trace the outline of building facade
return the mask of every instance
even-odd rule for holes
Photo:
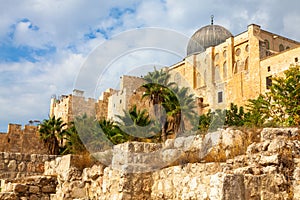
[[[180,85],[184,85],[192,88],[199,101],[199,105],[202,106],[203,113],[209,109],[224,109],[229,107],[230,103],[234,103],[240,106],[245,105],[248,99],[253,99],[267,92],[271,83],[271,77],[282,75],[284,70],[288,69],[292,65],[298,64],[298,56],[300,59],[300,43],[295,41],[261,29],[258,25],[253,24],[248,26],[248,30],[236,36],[232,36],[225,31],[216,30],[212,27],[218,25],[209,25],[198,30],[191,39],[188,46],[187,57],[181,62],[169,67],[169,71],[172,75],[172,81],[176,82]],[[206,35],[215,35],[217,43],[212,43],[210,38]],[[192,42],[199,43],[198,47],[195,45],[191,45]],[[204,37],[203,35],[195,34],[198,32],[204,32]]]
[[[241,106],[245,105],[249,99],[257,98],[261,94],[268,92],[272,77],[282,75],[284,70],[288,69],[292,65],[298,64],[298,56],[300,59],[300,43],[285,37],[264,30],[258,25],[253,24],[249,25],[246,31],[234,36],[224,27],[212,24],[199,29],[195,33],[191,38],[187,47],[187,56],[180,62],[165,68],[171,75],[171,80],[179,85],[191,88],[191,92],[195,94],[197,102],[199,114],[205,113],[209,109],[224,109],[229,107],[231,102]],[[65,96],[59,99],[53,98],[51,102],[50,111],[50,116],[62,117],[65,122],[69,122],[73,120],[73,116],[85,113],[99,119],[103,118],[108,119],[117,120],[116,115],[123,115],[123,110],[127,110],[135,104],[140,108],[150,108],[150,102],[140,100],[144,90],[139,87],[145,82],[142,78],[129,76],[122,76],[121,81],[120,91],[109,89],[97,100],[91,99],[85,99],[83,93],[77,91],[77,94]]]

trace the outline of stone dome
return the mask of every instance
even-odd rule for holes
[[[203,52],[209,47],[218,45],[224,42],[228,38],[232,36],[232,34],[225,28],[221,26],[212,24],[201,28],[195,32],[189,41],[187,48],[187,55],[191,55],[197,53]]]

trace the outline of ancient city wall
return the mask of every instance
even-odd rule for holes
[[[0,152],[9,152],[35,154],[46,154],[47,150],[39,138],[38,127],[36,126],[26,125],[23,129],[21,125],[15,124],[9,124],[8,127],[8,132],[4,134],[4,133],[0,134]]]

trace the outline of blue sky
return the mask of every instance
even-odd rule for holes
[[[0,0],[0,98],[0,132],[6,132],[8,123],[26,124],[30,120],[42,120],[47,117],[49,110],[50,97],[55,94],[57,95],[68,94],[72,92],[74,83],[82,65],[92,50],[114,36],[133,29],[147,27],[154,27],[170,29],[189,36],[199,28],[210,23],[211,14],[215,15],[215,24],[219,24],[227,28],[235,35],[246,30],[247,26],[252,23],[260,24],[263,29],[300,41],[300,23],[299,4],[297,0],[280,1],[276,0],[246,0],[242,1],[234,0],[213,0],[209,1],[197,0],[176,1],[172,0],[130,0],[114,1],[92,0],[88,1],[80,0],[29,0],[25,1],[19,0],[4,1]],[[170,57],[164,62],[172,64],[179,60],[175,57]],[[125,59],[122,63],[123,66],[130,65]],[[137,55],[131,57],[137,58]]]

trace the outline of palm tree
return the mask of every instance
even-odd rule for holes
[[[81,139],[78,133],[74,124],[74,122],[72,122],[70,127],[67,129],[66,130],[66,143],[64,147],[64,149],[61,154],[88,154],[88,152],[81,140]]]
[[[177,86],[170,90],[169,89],[169,94],[167,95],[165,100],[163,103],[164,107],[166,108],[167,116],[168,129],[176,135],[179,133],[183,133],[185,129],[185,121],[188,121],[190,123],[190,127],[194,125],[193,120],[197,119],[197,114],[195,110],[196,106],[194,99],[194,95],[193,94],[189,94],[189,89],[185,87],[180,88],[180,90]]]
[[[45,119],[40,125],[39,131],[40,135],[41,140],[42,139],[48,150],[48,153],[53,155],[57,155],[59,154],[60,146],[64,145],[63,144],[65,133],[64,127],[66,126],[66,123],[63,122],[61,118],[57,118],[57,120],[54,115],[53,117],[49,117],[49,119]]]
[[[104,119],[103,119],[99,121],[99,123],[104,133],[107,137],[114,145],[117,144],[123,143],[129,140],[130,136],[123,131],[112,121]]]
[[[174,82],[169,82],[170,76],[170,74],[163,70],[158,71],[155,67],[154,72],[150,72],[143,78],[148,82],[142,86],[146,89],[142,97],[142,99],[146,97],[149,98],[150,102],[154,108],[154,115],[158,118],[159,122],[161,125],[161,135],[163,143],[166,139],[166,121],[165,117],[162,112],[161,108],[162,107],[157,105],[163,105],[163,101],[168,97],[166,97],[169,93],[169,88],[175,84]]]
[[[93,152],[97,152],[102,151],[106,149],[110,149],[112,146],[112,144],[107,137],[98,120],[97,120],[93,117],[88,117],[85,113],[84,115],[76,117],[74,121],[75,126],[79,136],[82,142],[88,150],[89,151],[93,153]]]
[[[143,141],[145,137],[146,138],[151,138],[152,140],[156,136],[159,129],[157,125],[154,121],[152,121],[146,109],[142,110],[137,110],[137,108],[135,104],[128,112],[124,111],[124,116],[119,116],[121,115],[116,116],[120,119],[120,122],[116,122],[118,126],[123,132],[131,134],[130,135],[127,140],[139,141]]]

